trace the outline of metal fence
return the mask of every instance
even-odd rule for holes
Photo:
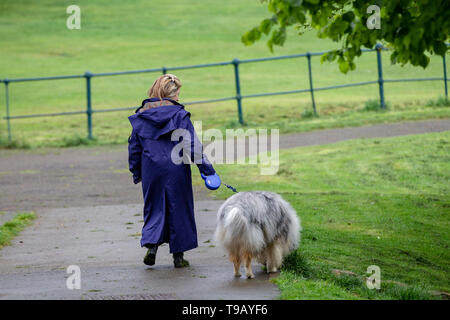
[[[314,88],[313,83],[313,74],[311,66],[311,57],[320,56],[329,51],[298,54],[273,57],[240,60],[236,58],[231,61],[206,64],[174,67],[166,67],[119,72],[97,73],[86,72],[81,75],[75,75],[44,77],[7,79],[0,80],[5,85],[6,115],[3,119],[5,119],[7,124],[8,138],[11,143],[12,138],[11,127],[11,120],[18,119],[39,117],[66,116],[81,114],[86,113],[87,117],[87,124],[88,138],[92,140],[92,115],[96,112],[109,112],[129,110],[133,110],[137,106],[122,108],[102,109],[96,110],[92,108],[91,89],[91,79],[94,77],[103,77],[147,73],[161,72],[164,74],[170,71],[233,65],[234,70],[236,94],[235,96],[205,100],[185,102],[184,104],[188,105],[232,100],[236,100],[239,123],[244,124],[242,109],[242,100],[244,99],[267,96],[292,94],[310,92],[313,111],[317,116],[317,110],[313,92],[326,90],[344,88],[374,84],[378,84],[379,88],[380,108],[386,108],[384,93],[384,83],[419,81],[443,81],[445,95],[448,99],[448,83],[446,64],[446,56],[443,57],[443,77],[414,78],[392,79],[384,79],[381,52],[383,50],[387,50],[380,45],[376,45],[375,49],[362,49],[363,52],[376,52],[378,76],[376,80],[346,84]],[[44,81],[55,80],[74,79],[76,78],[84,78],[86,82],[86,110],[81,111],[20,115],[10,116],[9,86],[13,83],[32,81]],[[260,93],[245,95],[241,95],[239,69],[240,64],[268,61],[297,58],[306,57],[307,59],[309,78],[309,88],[288,91],[270,92]]]

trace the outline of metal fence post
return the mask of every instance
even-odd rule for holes
[[[236,58],[232,60],[232,64],[234,65],[235,81],[236,87],[236,98],[238,110],[238,114],[239,122],[242,124],[244,124],[242,113],[242,104],[241,102],[242,98],[240,90],[239,68],[239,60]]]
[[[88,72],[86,72],[84,76],[85,76],[86,80],[86,85],[87,105],[87,111],[86,109],[87,119],[88,135],[88,139],[92,139],[93,138],[92,133],[92,114],[91,95],[91,83],[92,73]]]
[[[306,54],[308,63],[309,77],[310,90],[312,103],[314,114],[315,115],[317,115],[316,106],[314,97],[314,93],[312,75],[311,60],[311,56],[310,52],[306,52],[308,53]]]
[[[385,109],[386,108],[385,104],[384,89],[384,82],[383,77],[382,66],[381,51],[383,47],[382,45],[378,43],[375,48],[376,48],[377,58],[378,76],[379,90],[380,100],[380,104],[381,108]]]
[[[5,91],[6,109],[6,118],[8,134],[8,140],[11,144],[12,140],[11,130],[10,121],[9,100],[9,80],[7,79],[4,80],[5,86]]]
[[[445,95],[448,100],[448,90],[447,77],[446,60],[446,56],[444,53],[443,59],[443,63],[444,77],[444,81]]]
[[[163,65],[162,70],[163,75],[165,75],[167,72],[167,70],[165,66],[164,67]]]

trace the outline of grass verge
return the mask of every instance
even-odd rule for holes
[[[14,218],[0,226],[0,248],[9,244],[12,238],[15,236],[27,226],[31,224],[31,222],[36,218],[35,213],[32,212],[28,213],[23,213],[17,214]]]

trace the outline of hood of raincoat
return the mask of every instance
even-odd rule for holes
[[[139,108],[136,113],[128,118],[135,132],[140,136],[144,138],[157,139],[161,136],[179,128],[182,121],[186,116],[190,116],[190,113],[185,110],[183,105],[179,104],[174,101],[170,101],[175,104],[165,105],[161,105],[155,106],[143,111]],[[143,100],[142,106],[147,102],[155,102],[149,99]]]

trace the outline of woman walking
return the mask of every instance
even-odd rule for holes
[[[181,84],[180,80],[174,75],[168,73],[158,78],[148,92],[149,99],[145,99],[134,115],[130,116],[129,120],[133,128],[129,141],[129,168],[133,175],[134,184],[141,182],[144,200],[144,225],[142,231],[141,246],[149,248],[143,262],[148,265],[154,265],[158,246],[163,243],[169,243],[170,251],[173,255],[175,268],[189,266],[188,261],[184,259],[183,252],[198,247],[196,225],[194,217],[193,196],[190,163],[174,161],[174,158],[179,159],[178,152],[174,152],[175,148],[180,142],[184,147],[182,151],[183,156],[194,160],[203,176],[215,175],[215,171],[202,151],[202,146],[197,137],[190,118],[190,114],[178,100]],[[174,131],[180,129],[185,133],[182,138],[172,141]]]

